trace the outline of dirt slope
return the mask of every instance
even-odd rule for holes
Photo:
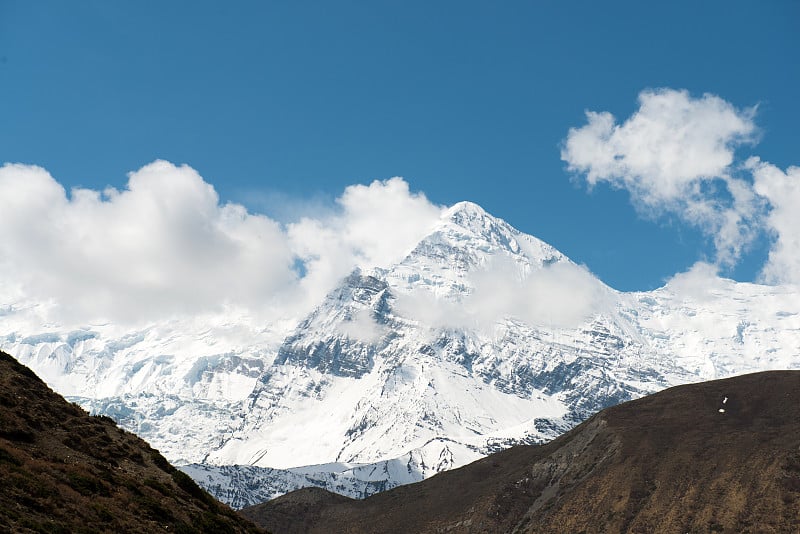
[[[110,418],[89,416],[84,410],[51,391],[31,370],[21,365],[9,355],[0,353],[0,532],[41,532],[45,533],[122,532],[140,533],[153,532],[261,532],[257,528],[203,491],[186,475],[172,467],[160,454],[134,435],[119,429]]]

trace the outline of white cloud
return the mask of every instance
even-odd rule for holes
[[[477,329],[482,328],[475,315],[471,313],[462,303],[442,298],[425,289],[416,289],[411,292],[396,295],[393,305],[393,311],[402,316],[419,322],[420,326],[433,330],[444,328],[468,328]]]
[[[754,108],[739,110],[717,96],[707,94],[695,99],[685,91],[662,89],[642,92],[639,97],[640,108],[621,125],[608,113],[587,112],[588,125],[569,130],[561,155],[571,171],[585,174],[590,187],[602,182],[628,190],[634,205],[640,212],[652,216],[671,212],[705,232],[714,242],[717,252],[716,263],[723,266],[732,266],[752,241],[766,232],[774,239],[768,260],[761,273],[761,280],[768,283],[800,283],[800,168],[791,165],[786,171],[752,156],[743,164],[734,159],[736,146],[755,140]],[[680,283],[681,275],[676,275],[671,284]],[[690,272],[696,279],[699,271],[694,267]],[[749,172],[753,180],[741,178]]]
[[[692,98],[687,91],[661,89],[643,91],[639,96],[639,109],[625,122],[618,125],[610,113],[587,112],[588,125],[570,129],[562,153],[562,159],[568,163],[570,170],[586,173],[589,184],[605,181],[630,190],[640,202],[659,208],[665,202],[682,199],[698,180],[724,176],[733,160],[735,146],[752,140],[756,130],[753,120],[754,109],[739,111],[730,104],[717,96],[706,94],[699,98]]]
[[[356,266],[367,268],[377,266],[387,266],[402,259],[432,227],[442,214],[442,208],[431,204],[424,195],[411,193],[408,184],[399,177],[383,181],[375,181],[368,186],[360,185],[349,186],[337,201],[341,211],[325,219],[305,218],[288,226],[288,236],[293,250],[305,263],[308,273],[301,282],[309,298],[316,300]]]
[[[248,214],[240,205],[220,205],[216,191],[191,168],[157,161],[129,175],[128,187],[121,192],[111,188],[103,192],[75,188],[68,197],[63,187],[41,168],[9,164],[0,169],[0,191],[3,198],[13,198],[15,209],[0,214],[0,227],[4,277],[21,281],[29,298],[55,301],[63,319],[86,320],[103,318],[134,321],[140,318],[215,309],[232,302],[249,306],[259,305],[258,299],[276,294],[293,281],[291,252],[278,225],[266,217]]]
[[[713,292],[723,288],[723,281],[718,275],[718,267],[706,262],[696,262],[688,271],[676,274],[668,281],[667,286],[676,296],[684,299],[688,299],[701,302],[711,300],[714,298]]]
[[[500,317],[513,317],[530,325],[567,328],[576,327],[601,309],[607,289],[584,267],[567,262],[558,262],[533,271],[527,276],[515,275],[513,266],[493,265],[486,270],[477,273],[474,279],[475,290],[465,305],[480,318],[481,323],[495,321]]]
[[[362,310],[357,310],[350,319],[339,324],[339,331],[350,338],[366,344],[375,343],[390,331],[387,327],[376,322],[372,315],[372,311],[367,308]]]
[[[750,158],[745,165],[751,170],[755,179],[754,187],[756,192],[768,200],[771,208],[766,216],[766,222],[775,239],[762,273],[764,280],[771,283],[789,283],[800,284],[800,167],[790,166],[785,172],[774,165],[761,161],[757,158]]]
[[[418,319],[423,325],[433,329],[444,328],[468,328],[491,334],[498,322],[508,318],[513,318],[529,325],[548,328],[575,328],[601,311],[611,302],[608,289],[584,267],[568,262],[559,262],[529,272],[511,261],[498,260],[472,275],[468,281],[473,291],[459,302],[448,301],[421,290],[397,297],[395,308],[401,315]]]
[[[384,181],[375,181],[368,186],[356,185],[347,188],[339,201],[344,209],[344,217],[345,223],[341,225],[346,240],[350,243],[363,266],[385,265],[398,260],[411,249],[441,216],[444,208],[432,205],[422,194],[412,194],[407,183],[399,177]]]
[[[760,206],[749,184],[730,174],[736,146],[754,141],[757,131],[753,119],[755,108],[739,110],[719,97],[709,94],[694,99],[687,91],[661,89],[643,91],[639,96],[639,109],[620,125],[610,113],[587,112],[587,125],[570,129],[560,154],[572,172],[584,173],[590,186],[605,182],[630,192],[632,202],[641,213],[653,217],[666,213],[674,213],[712,237],[716,246],[718,263],[732,265],[755,235],[754,220],[758,215]]]
[[[441,212],[422,195],[411,193],[402,178],[347,188],[339,200],[339,208],[285,227],[267,216],[250,213],[239,204],[222,204],[214,188],[191,168],[158,160],[129,175],[127,187],[120,191],[110,188],[102,192],[75,188],[70,194],[42,168],[8,163],[0,169],[0,197],[7,200],[0,214],[0,274],[6,287],[14,287],[31,300],[50,303],[56,321],[74,323],[102,320],[121,322],[143,322],[176,315],[219,311],[231,306],[268,314],[301,314],[359,263],[381,265],[394,260],[417,240]],[[301,277],[294,267],[298,257],[305,261],[305,277]]]

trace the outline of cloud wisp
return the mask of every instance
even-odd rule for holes
[[[785,172],[773,165],[754,157],[746,161],[746,167],[753,173],[755,192],[769,201],[770,209],[764,218],[774,240],[768,259],[762,273],[764,280],[770,283],[777,283],[790,281],[800,285],[800,167],[790,166]]]
[[[686,90],[658,89],[640,92],[638,110],[620,124],[609,112],[587,112],[587,125],[570,129],[563,143],[561,157],[570,171],[584,176],[590,188],[603,183],[628,191],[634,207],[644,216],[655,218],[669,213],[698,228],[715,243],[717,266],[728,267],[735,265],[754,239],[767,231],[777,240],[761,278],[772,283],[800,282],[800,275],[791,255],[795,248],[800,225],[794,225],[786,207],[797,200],[797,172],[795,166],[785,173],[756,159],[745,163],[736,160],[736,149],[746,144],[755,144],[758,132],[754,119],[757,108],[738,109],[720,97],[709,94],[694,98]]]
[[[357,265],[387,265],[412,246],[437,219],[441,211],[421,194],[411,193],[407,183],[399,178],[348,187],[332,208],[316,219],[307,217],[285,226],[264,215],[251,213],[237,203],[221,203],[216,191],[192,168],[158,160],[130,174],[125,190],[73,189],[69,194],[46,170],[35,166],[7,164],[0,168],[0,198],[12,199],[0,213],[0,277],[13,281],[19,294],[35,301],[52,303],[53,321],[76,323],[107,320],[118,323],[145,322],[182,314],[214,313],[230,307],[245,308],[256,313],[294,315],[303,313]]]
[[[423,288],[404,294],[397,295],[394,307],[400,315],[419,321],[421,325],[435,332],[441,329],[474,329],[490,337],[498,324],[507,319],[520,321],[530,326],[569,329],[579,326],[596,314],[610,309],[614,299],[608,287],[601,282],[586,268],[567,261],[554,263],[529,272],[510,260],[497,259],[483,268],[473,273],[466,280],[471,292],[458,301],[440,298]]]

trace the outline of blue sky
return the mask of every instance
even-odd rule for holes
[[[628,192],[601,181],[589,191],[583,173],[569,171],[560,154],[569,130],[586,124],[585,110],[612,112],[620,124],[638,110],[640,92],[657,88],[685,89],[696,99],[709,92],[741,111],[757,106],[753,120],[758,132],[736,149],[736,162],[753,155],[782,169],[800,164],[800,105],[797,98],[800,75],[800,2],[505,2],[105,2],[35,2],[0,0],[0,161],[43,166],[64,187],[125,188],[127,174],[159,158],[193,167],[225,200],[241,203],[254,212],[291,220],[291,211],[329,205],[350,185],[399,176],[437,205],[471,200],[525,232],[543,238],[619,290],[653,289],[700,260],[714,260],[713,236],[670,210],[649,218],[633,206]],[[765,262],[771,238],[762,232],[724,274],[743,281],[754,280]]]

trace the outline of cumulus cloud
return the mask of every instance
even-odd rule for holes
[[[191,168],[158,161],[130,174],[127,189],[120,191],[109,188],[102,192],[77,188],[69,194],[42,168],[9,164],[0,169],[0,190],[3,198],[14,198],[13,208],[0,214],[4,276],[22,282],[28,296],[41,300],[55,300],[64,316],[84,318],[109,317],[130,321],[137,317],[215,309],[231,301],[253,306],[258,296],[273,295],[292,282],[291,253],[278,225],[266,217],[248,214],[240,205],[220,205],[216,192]]]
[[[569,169],[585,173],[590,184],[606,181],[630,190],[639,200],[654,207],[660,207],[664,202],[680,200],[699,179],[711,179],[724,176],[733,160],[735,146],[752,140],[756,130],[753,120],[754,108],[741,111],[717,96],[707,94],[695,99],[686,91],[661,89],[643,91],[639,96],[639,109],[624,123],[618,125],[610,113],[587,112],[588,125],[570,129],[561,156],[569,165]]]
[[[750,185],[730,173],[735,151],[741,144],[754,142],[757,131],[754,121],[755,108],[740,110],[718,96],[706,94],[696,99],[684,90],[660,89],[643,91],[639,96],[639,109],[620,125],[610,113],[587,111],[587,125],[570,129],[562,147],[561,156],[570,171],[584,174],[589,186],[604,183],[629,191],[632,201],[640,213],[654,217],[667,213],[675,214],[712,236],[717,250],[717,260],[722,264],[731,265],[738,259],[744,247],[754,238],[753,219],[757,217],[760,207]]]
[[[219,311],[231,306],[261,312],[302,313],[307,303],[317,302],[342,277],[357,265],[367,263],[378,265],[397,259],[438,217],[440,210],[422,195],[411,193],[402,178],[347,188],[338,200],[338,207],[315,219],[308,218],[285,226],[265,215],[250,213],[238,203],[221,203],[216,191],[194,169],[158,160],[129,175],[126,189],[73,189],[69,194],[44,168],[9,163],[0,168],[0,197],[8,200],[0,214],[0,273],[7,287],[15,287],[29,299],[50,303],[58,321],[75,323],[102,320],[136,322],[176,315]]]
[[[762,278],[769,283],[789,283],[800,284],[800,167],[790,166],[785,172],[771,164],[754,157],[746,161],[746,166],[753,174],[755,180],[754,187],[757,193],[768,200],[770,208],[766,216],[766,223],[775,240],[769,254],[768,260],[762,271]]]
[[[288,236],[291,247],[304,263],[307,273],[301,282],[305,294],[311,301],[318,301],[321,295],[356,266],[363,268],[378,266],[387,266],[402,259],[432,227],[442,214],[443,208],[430,203],[423,194],[410,192],[408,183],[397,177],[384,181],[375,181],[369,185],[350,185],[337,201],[340,211],[324,219],[306,217],[288,226]]]

